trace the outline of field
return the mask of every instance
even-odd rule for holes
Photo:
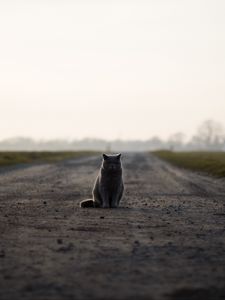
[[[93,155],[98,153],[97,152],[87,151],[72,151],[52,152],[48,151],[36,152],[15,152],[11,151],[13,152],[0,152],[0,166],[5,166],[19,164],[38,163],[49,162],[47,163],[60,161],[62,160],[75,158]]]
[[[128,153],[123,155],[125,194],[118,209],[82,209],[78,206],[80,201],[91,197],[91,191],[101,163],[101,155],[80,157],[51,163],[25,164],[1,168],[5,170],[0,174],[0,300],[68,300],[72,299],[85,300],[137,300],[218,300],[225,299],[225,229],[224,207],[225,187],[225,178],[213,178],[184,169],[179,169],[149,153]]]
[[[183,152],[161,151],[154,151],[154,155],[175,165],[181,167],[196,171],[204,172],[204,173],[218,177],[225,177],[225,152]]]

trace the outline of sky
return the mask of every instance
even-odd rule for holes
[[[200,124],[208,118],[225,124],[225,0],[217,0],[107,0],[41,0],[37,1],[9,0],[0,0],[0,140],[17,136],[24,136],[36,139],[52,139],[57,138],[78,139],[86,137],[110,139],[147,139],[156,135],[164,139],[176,132],[184,132],[187,137],[193,135]]]

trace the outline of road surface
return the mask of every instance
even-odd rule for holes
[[[123,155],[125,194],[119,209],[79,209],[79,201],[90,197],[92,188],[100,163],[100,157],[82,158],[53,164],[33,165],[27,167],[5,168],[0,171],[0,300],[55,300],[74,299],[79,300],[136,299],[209,300],[225,299],[225,181],[212,178],[176,168],[148,154],[140,153],[132,153]]]

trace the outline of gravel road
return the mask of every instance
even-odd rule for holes
[[[173,167],[148,154],[142,153],[123,154],[125,194],[119,209],[79,209],[79,201],[91,197],[91,191],[100,163],[101,157],[93,157],[77,159],[54,164],[32,165],[28,167],[22,167],[0,169],[0,300],[63,300],[110,299],[121,300],[125,299],[172,300],[209,300],[225,299],[225,181],[212,178]]]

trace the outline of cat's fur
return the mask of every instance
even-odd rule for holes
[[[118,206],[123,194],[124,188],[122,173],[121,154],[113,155],[109,155],[103,154],[103,159],[101,167],[98,175],[96,179],[92,194],[93,194],[93,199],[84,200],[80,202],[80,207],[91,207],[114,208],[118,207]]]

